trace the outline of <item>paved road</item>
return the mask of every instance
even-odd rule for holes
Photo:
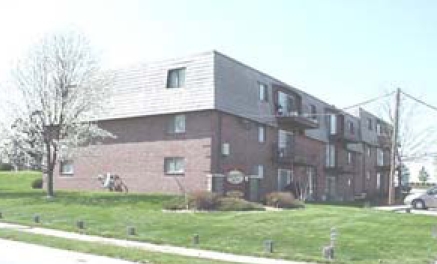
[[[1,251],[0,264],[23,264],[27,263],[38,264],[91,264],[135,264],[131,262],[115,259],[87,254],[74,252],[65,250],[61,250],[42,246],[0,239],[0,247]]]

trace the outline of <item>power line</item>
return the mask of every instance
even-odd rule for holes
[[[437,111],[437,107],[427,103],[422,100],[415,97],[402,91],[402,94],[413,100],[434,110]]]
[[[394,91],[393,91],[389,93],[384,95],[372,98],[363,102],[346,107],[341,109],[342,110],[347,110],[349,109],[358,107],[369,104],[381,99],[391,96],[396,92]]]

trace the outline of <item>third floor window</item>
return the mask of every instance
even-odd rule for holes
[[[168,71],[167,80],[167,88],[180,88],[185,86],[185,74],[186,68],[179,68],[177,69],[172,69]]]
[[[258,83],[259,87],[259,101],[267,102],[268,100],[268,86],[266,84],[262,83]]]

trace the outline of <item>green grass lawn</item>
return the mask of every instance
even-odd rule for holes
[[[162,204],[172,196],[152,195],[76,192],[58,191],[55,199],[47,202],[44,191],[30,189],[30,182],[41,175],[34,173],[0,173],[0,210],[3,214],[3,221],[31,224],[33,215],[37,214],[41,215],[41,226],[66,230],[75,230],[75,221],[80,220],[86,221],[86,233],[111,237],[126,238],[126,226],[133,226],[137,228],[138,235],[129,239],[185,246],[192,246],[192,235],[200,234],[200,248],[243,254],[296,260],[321,261],[321,248],[328,243],[330,227],[334,227],[339,231],[336,256],[338,263],[379,263],[379,259],[386,263],[428,263],[437,256],[437,241],[431,238],[431,228],[437,224],[437,218],[428,216],[390,213],[352,207],[329,205],[308,205],[306,209],[275,212],[225,212],[203,213],[177,213],[161,212]],[[263,242],[267,238],[275,241],[275,253],[267,254],[263,252]]]

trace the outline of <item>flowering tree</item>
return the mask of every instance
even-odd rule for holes
[[[109,95],[112,76],[102,73],[95,55],[88,40],[82,35],[75,32],[62,32],[48,35],[33,47],[26,58],[20,61],[13,71],[13,87],[19,91],[19,102],[14,110],[14,120],[7,137],[4,141],[18,145],[20,150],[30,156],[36,157],[40,156],[44,160],[43,167],[47,177],[47,197],[54,197],[53,180],[54,168],[59,161],[72,154],[77,147],[89,144],[92,140],[112,136],[110,133],[98,127],[96,120],[103,109],[104,104]]]

